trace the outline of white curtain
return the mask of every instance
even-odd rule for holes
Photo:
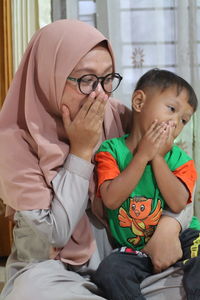
[[[50,23],[51,23],[51,0],[12,0],[12,21],[13,43],[13,66],[14,72],[16,71],[20,62],[24,52],[30,40],[35,32],[40,28]]]

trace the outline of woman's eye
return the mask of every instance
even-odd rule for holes
[[[93,82],[93,79],[87,78],[81,80],[82,83],[87,83],[85,84]]]
[[[109,77],[104,80],[104,84],[109,84],[113,82],[113,77]]]

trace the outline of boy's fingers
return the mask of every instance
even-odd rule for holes
[[[150,133],[150,137],[154,140],[156,140],[165,134],[166,127],[167,126],[163,123],[159,124],[156,124],[156,126],[151,128],[153,128],[153,129]]]
[[[150,126],[148,131],[152,131],[155,130],[155,129],[158,124],[156,123],[159,121],[155,120],[154,120]]]

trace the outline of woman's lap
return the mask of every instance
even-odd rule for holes
[[[97,293],[97,289],[95,285],[85,279],[77,273],[70,271],[66,270],[64,265],[62,262],[54,260],[50,260],[48,261],[42,262],[35,265],[17,277],[14,282],[12,291],[6,296],[6,290],[9,289],[9,281],[1,296],[1,300],[14,300],[18,299],[23,300],[33,300],[37,299],[44,300],[98,300],[105,299],[97,295],[94,294]]]
[[[182,284],[183,272],[181,268],[179,267],[171,267],[161,273],[151,276],[148,277],[142,282],[141,287],[143,295],[145,296],[147,300],[171,300],[169,299],[177,300],[187,300],[186,295]]]
[[[61,261],[50,260],[36,264],[15,278],[14,283],[10,281],[10,285],[14,285],[11,291],[7,296],[7,291],[10,291],[9,282],[7,284],[1,296],[1,300],[14,300],[18,299],[23,300],[33,300],[37,299],[44,300],[103,300],[104,298],[97,295],[98,291],[95,285],[77,273],[66,270],[65,266]],[[180,269],[171,268],[162,273],[149,277],[142,282],[142,290],[147,300],[167,300],[171,299],[176,300],[186,300],[182,286]]]

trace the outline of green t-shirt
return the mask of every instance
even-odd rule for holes
[[[142,249],[152,235],[161,216],[162,210],[165,206],[165,202],[158,188],[152,169],[151,164],[148,164],[145,169],[143,175],[135,188],[129,196],[129,197],[119,208],[112,210],[106,208],[111,232],[116,241],[117,246],[124,246],[131,247],[136,250]],[[126,139],[127,135],[117,138],[104,141],[97,152],[96,156],[104,154],[111,156],[117,164],[120,172],[124,170],[129,164],[133,158],[133,154],[126,145]],[[192,160],[182,149],[177,146],[174,145],[170,152],[167,153],[164,158],[171,171],[174,171],[181,166]],[[109,173],[112,172],[112,166],[111,164]],[[106,158],[103,157],[106,165]],[[97,171],[98,173],[98,162],[97,164]],[[103,167],[101,163],[99,167]]]

